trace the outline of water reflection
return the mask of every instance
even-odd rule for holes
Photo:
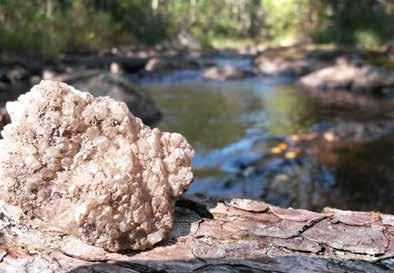
[[[327,205],[344,209],[377,210],[394,213],[393,195],[394,189],[393,169],[394,147],[393,134],[364,144],[339,149],[331,147],[320,147],[317,143],[307,149],[315,151],[290,160],[279,156],[272,155],[271,148],[285,139],[287,135],[312,131],[319,132],[336,126],[344,121],[351,121],[357,123],[390,118],[385,109],[368,100],[361,105],[334,102],[310,95],[291,84],[291,79],[276,77],[265,78],[259,77],[247,80],[226,82],[204,81],[195,76],[191,79],[175,81],[162,81],[143,85],[164,112],[164,119],[158,126],[164,130],[178,131],[185,135],[196,149],[196,155],[193,162],[195,181],[189,189],[189,193],[204,193],[212,196],[229,197],[237,196],[261,199],[283,206],[288,206],[319,210]]]
[[[354,145],[350,148],[339,150],[335,167],[335,171],[338,187],[331,196],[329,205],[333,206],[339,203],[341,207],[349,208],[354,207],[364,210],[372,209],[381,210],[393,213],[394,207],[394,134],[391,134],[381,139],[364,145]]]
[[[188,82],[178,83],[158,83],[150,85],[145,85],[145,87],[151,94],[164,113],[164,117],[159,126],[166,130],[175,130],[183,133],[197,149],[198,152],[205,153],[216,148],[222,148],[244,137],[246,130],[255,124],[256,120],[264,119],[264,105],[263,98],[259,95],[263,90],[268,90],[278,82],[274,80],[268,80],[254,81],[256,80],[233,82],[221,82],[193,80]],[[257,89],[261,92],[250,92]],[[253,114],[253,118],[247,117]]]

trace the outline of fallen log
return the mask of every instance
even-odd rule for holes
[[[192,198],[179,200],[176,205],[175,226],[169,239],[150,250],[141,252],[109,253],[100,248],[87,245],[72,237],[57,233],[54,229],[47,232],[39,232],[36,227],[43,224],[38,220],[28,223],[19,210],[4,203],[0,203],[0,228],[1,232],[0,259],[0,272],[25,273],[97,273],[210,272],[346,272],[371,273],[394,272],[394,216],[371,212],[358,212],[326,209],[321,213],[295,209],[284,209],[261,202],[241,199],[234,199],[227,201],[215,201]]]

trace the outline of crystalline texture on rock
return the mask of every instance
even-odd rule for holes
[[[93,97],[90,93],[81,92],[63,83],[51,81],[43,81],[38,85],[34,86],[31,91],[19,97],[17,101],[7,103],[7,109],[11,117],[11,123],[4,128],[0,142],[0,199],[19,207],[29,216],[38,218],[48,225],[72,235],[76,235],[84,241],[111,251],[148,248],[160,241],[170,232],[172,225],[174,197],[179,196],[192,180],[191,161],[194,151],[181,134],[162,132],[157,128],[153,129],[146,126],[129,112],[127,106],[108,97]]]

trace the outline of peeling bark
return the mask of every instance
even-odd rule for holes
[[[4,203],[0,203],[0,227],[1,231],[0,252],[0,273],[115,273],[228,272],[326,272],[334,273],[345,272],[371,273],[394,272],[394,216],[371,212],[357,212],[326,209],[321,213],[292,209],[284,209],[272,206],[263,202],[238,199],[222,202],[197,199],[182,199],[177,202],[175,227],[169,239],[150,250],[142,252],[110,253],[100,248],[87,245],[75,238],[59,234],[52,230],[43,233],[35,228],[43,223],[35,222],[27,225],[23,215],[19,220],[18,211]]]

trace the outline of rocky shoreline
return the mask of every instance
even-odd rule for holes
[[[68,55],[56,60],[46,61],[33,58],[17,58],[0,56],[0,93],[14,92],[23,88],[27,89],[42,79],[50,79],[54,77],[74,77],[81,72],[83,76],[92,70],[115,73],[123,72],[135,79],[156,76],[173,71],[188,70],[202,71],[202,77],[211,80],[238,80],[256,76],[283,75],[295,78],[303,87],[322,90],[340,90],[392,98],[394,93],[394,56],[386,52],[351,49],[319,48],[313,45],[304,44],[286,47],[270,48],[260,51],[254,50],[252,54],[241,51],[181,52],[170,50],[159,51],[153,50],[130,50],[122,52],[106,52],[94,55],[81,56],[77,55]],[[239,57],[250,58],[252,63],[251,68],[243,68],[226,65],[221,67],[208,60],[225,57]]]
[[[342,90],[354,93],[359,93],[390,98],[394,98],[394,57],[391,53],[384,52],[353,49],[320,49],[313,46],[294,46],[288,47],[268,49],[256,55],[253,61],[256,68],[260,73],[271,75],[276,75],[281,74],[295,77],[299,83],[305,88],[316,89],[324,91],[331,90]]]

